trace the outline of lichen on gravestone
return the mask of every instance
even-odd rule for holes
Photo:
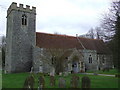
[[[78,76],[74,74],[71,79],[71,87],[74,88],[78,88],[80,85],[79,76]]]
[[[65,88],[66,86],[66,80],[62,77],[60,77],[58,81],[58,84],[59,88]]]
[[[50,76],[50,84],[51,86],[55,86],[56,85],[56,81],[54,76]]]
[[[33,76],[34,75],[31,75],[27,77],[25,81],[23,86],[23,90],[31,89],[32,90],[34,88],[35,80]]]
[[[38,87],[41,88],[45,88],[45,79],[43,75],[40,75],[38,79]]]
[[[88,76],[84,76],[83,78],[82,76],[82,88],[87,88],[89,90],[91,86],[91,81],[89,77]]]

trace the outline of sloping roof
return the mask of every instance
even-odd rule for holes
[[[40,47],[41,48],[58,48],[67,49],[71,48],[84,49],[83,47],[84,45],[85,49],[92,50],[96,50],[98,54],[99,53],[108,53],[109,51],[109,50],[106,46],[104,42],[102,40],[92,39],[78,37],[78,40],[77,37],[71,36],[62,35],[50,34],[38,32],[36,32],[36,46]],[[82,42],[83,46],[81,44]],[[79,41],[80,39],[80,43]]]

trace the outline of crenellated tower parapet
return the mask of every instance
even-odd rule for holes
[[[12,2],[12,3],[8,9],[7,11],[7,15],[9,15],[12,10],[16,10],[24,12],[32,13],[36,14],[36,7],[32,6],[32,7],[31,9],[29,5],[26,5],[25,9],[23,4],[19,4],[19,5],[18,7],[16,2]]]

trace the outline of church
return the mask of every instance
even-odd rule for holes
[[[17,7],[17,3],[13,2],[10,6],[7,11],[7,22],[6,43],[6,50],[5,65],[5,69],[7,73],[28,72],[33,71],[31,72],[39,73],[37,72],[48,73],[54,72],[57,73],[63,72],[76,73],[84,72],[87,70],[100,70],[106,68],[111,68],[112,64],[111,60],[112,56],[109,49],[106,47],[105,43],[101,40],[84,38],[76,36],[77,37],[65,35],[52,34],[39,32],[36,32],[36,7],[32,7],[32,10],[28,4],[24,9],[23,4],[19,4]]]

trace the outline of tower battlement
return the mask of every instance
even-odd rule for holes
[[[28,6],[27,4],[25,9],[23,4],[19,4],[19,5],[18,7],[16,2],[12,2],[12,3],[8,9],[7,14],[9,14],[12,10],[25,11],[23,12],[35,13],[36,15],[36,7],[32,6],[32,10],[29,5]]]

